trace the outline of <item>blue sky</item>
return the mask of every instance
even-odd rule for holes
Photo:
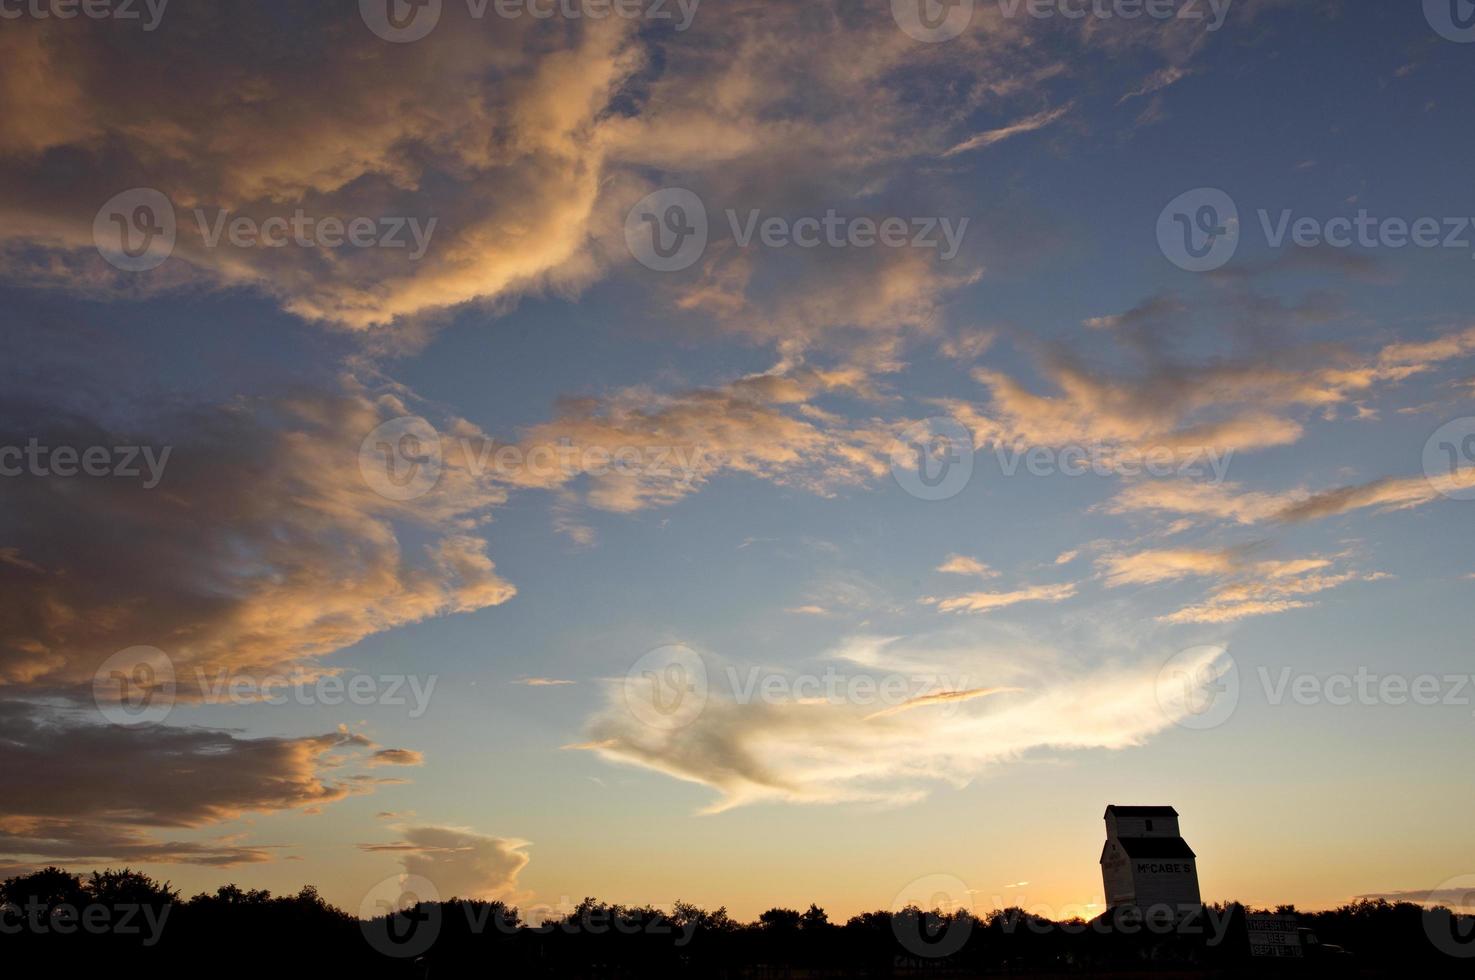
[[[1475,431],[1475,333],[1466,316],[1475,226],[1459,248],[1274,247],[1260,220],[1357,218],[1475,222],[1463,101],[1473,48],[1441,37],[1417,6],[1238,1],[1214,33],[1191,22],[1011,18],[980,2],[964,32],[939,44],[912,39],[882,4],[701,6],[688,31],[640,21],[477,22],[455,3],[423,40],[387,41],[352,10],[277,16],[226,3],[168,11],[154,32],[111,22],[7,21],[0,51],[34,66],[95,66],[54,92],[21,77],[2,83],[0,236],[8,445],[171,446],[160,486],[22,472],[1,481],[6,772],[54,774],[53,798],[0,805],[0,865],[140,863],[194,890],[229,880],[281,890],[312,880],[348,909],[385,877],[415,873],[443,890],[547,905],[589,894],[626,902],[727,904],[738,915],[816,900],[836,914],[883,906],[925,874],[963,881],[974,902],[1092,911],[1104,803],[1171,803],[1181,811],[1208,898],[1325,906],[1361,894],[1426,891],[1473,869],[1451,865],[1472,799],[1459,754],[1472,724],[1468,632],[1457,612],[1472,590],[1469,454],[1431,471],[1440,444]],[[727,209],[793,223],[810,216],[968,220],[960,249],[740,246],[728,232]],[[437,221],[423,259],[389,247],[209,245],[194,209],[263,222],[291,214]],[[354,676],[435,678],[426,706],[222,703],[190,687],[199,670],[231,678]],[[141,646],[161,649],[178,676],[167,721],[94,739],[110,716],[93,680],[108,656]],[[694,191],[712,227],[702,255],[673,273],[650,269],[626,241],[643,197]],[[1181,269],[1156,236],[1171,200],[1221,190],[1236,206],[1233,256],[1205,273]],[[123,270],[93,227],[136,187],[163,193],[178,225],[172,253],[152,270]],[[379,427],[400,418],[434,430],[440,481],[397,501],[370,477]],[[941,501],[908,493],[911,432],[927,418],[964,427],[973,478]],[[674,728],[635,709],[651,664],[703,670],[702,708]],[[1440,704],[1326,704],[1326,678],[1363,673],[1439,683]],[[904,684],[886,704],[807,700],[794,681],[839,674]],[[635,474],[525,466],[538,446],[638,454]],[[1055,465],[1071,450],[1102,460],[1105,474],[1008,472],[1028,449]],[[1288,670],[1321,696],[1275,703],[1267,682]],[[1191,651],[1192,710],[1174,701],[1179,652]],[[772,677],[781,694],[745,701],[731,680]],[[96,786],[99,768],[152,773],[140,786]],[[696,454],[688,479],[650,461],[672,450]],[[516,451],[518,465],[488,470],[476,447]],[[186,787],[169,761],[183,750],[199,771]],[[1130,467],[1155,452],[1170,463],[1150,477]]]

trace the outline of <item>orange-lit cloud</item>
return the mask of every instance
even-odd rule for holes
[[[1211,577],[1220,580],[1204,601],[1158,617],[1162,623],[1223,623],[1310,607],[1313,603],[1303,598],[1353,582],[1373,582],[1388,577],[1383,573],[1336,569],[1337,562],[1345,556],[1274,560],[1252,560],[1244,551],[1228,549],[1160,549],[1129,553],[1111,553],[1096,560],[1108,587],[1161,584],[1191,578]]]
[[[88,480],[65,485],[41,478],[10,481],[12,513],[27,515],[6,531],[15,559],[0,566],[0,685],[90,685],[93,673],[113,652],[142,643],[162,649],[172,659],[181,697],[191,697],[221,673],[312,677],[315,659],[387,629],[437,616],[486,608],[507,601],[516,590],[498,574],[474,528],[507,492],[472,472],[451,442],[436,489],[415,501],[390,500],[373,490],[360,469],[360,447],[381,422],[410,411],[396,393],[375,394],[348,382],[343,392],[240,403],[171,422],[173,451],[158,487],[147,489],[134,480]],[[77,423],[56,423],[37,407],[20,405],[7,414],[8,445],[42,433],[53,443],[112,445],[129,439]],[[402,524],[426,530],[423,544],[406,549],[397,533]]]
[[[441,899],[518,900],[517,879],[531,858],[524,851],[529,841],[491,837],[462,828],[435,826],[401,827],[401,841],[385,844],[359,844],[360,849],[372,853],[397,853],[406,874],[422,877],[432,883]]]
[[[1077,586],[1071,583],[1030,586],[1016,590],[1001,592],[976,592],[947,598],[925,597],[921,600],[924,604],[936,606],[939,611],[946,613],[985,613],[1023,603],[1036,602],[1058,602],[1073,597],[1077,592]]]
[[[809,803],[869,801],[899,804],[918,801],[937,783],[961,786],[990,767],[1032,753],[1059,753],[1088,748],[1121,750],[1141,744],[1187,713],[1186,701],[1159,698],[1156,662],[1084,670],[1039,647],[1029,657],[1001,657],[984,650],[960,653],[946,663],[900,660],[885,641],[858,650],[856,662],[887,658],[904,673],[930,669],[934,676],[989,673],[1019,691],[986,698],[975,689],[932,700],[917,710],[889,711],[846,700],[745,700],[715,689],[689,724],[671,728],[646,723],[630,709],[622,686],[612,685],[606,708],[589,721],[587,743],[573,747],[595,752],[613,762],[633,764],[711,787],[721,795],[707,813],[762,801]],[[869,666],[867,673],[886,673],[884,664]],[[1205,665],[1224,651],[1205,651]]]
[[[950,556],[935,570],[941,573],[988,578],[996,577],[1000,574],[984,563],[969,557],[955,554]]]

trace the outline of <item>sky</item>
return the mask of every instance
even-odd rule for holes
[[[0,3],[0,872],[132,865],[194,893],[228,882],[289,893],[307,882],[353,912],[388,882],[548,910],[579,901],[725,906],[738,918],[815,901],[839,919],[925,893],[980,912],[1016,904],[1056,918],[1100,912],[1105,805],[1174,805],[1208,900],[1329,907],[1369,894],[1463,903],[1475,884],[1468,751],[1475,686],[1465,605],[1475,594],[1475,325],[1467,316],[1475,230],[1466,104],[1475,48],[1464,0],[1395,4],[1275,0],[655,2],[98,3]]]

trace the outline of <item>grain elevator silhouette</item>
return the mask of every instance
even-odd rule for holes
[[[1110,805],[1104,814],[1107,836],[1100,859],[1106,904],[1110,909],[1127,908],[1143,909],[1166,906],[1177,909],[1202,905],[1194,852],[1180,834],[1178,812],[1170,806],[1128,806]]]

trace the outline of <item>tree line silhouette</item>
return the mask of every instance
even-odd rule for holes
[[[0,961],[30,976],[23,963],[48,972],[125,967],[131,976],[154,970],[173,975],[256,977],[277,972],[293,976],[351,969],[354,977],[427,978],[482,976],[582,978],[662,978],[970,977],[988,975],[1097,975],[1230,976],[1278,973],[1359,976],[1475,976],[1475,918],[1404,902],[1360,901],[1330,911],[1250,910],[1236,903],[1207,906],[1195,927],[1183,919],[1153,928],[1134,918],[1053,921],[1014,907],[981,915],[914,908],[863,913],[838,924],[815,904],[803,911],[774,907],[748,923],[680,901],[668,910],[605,904],[589,897],[570,910],[533,923],[506,903],[468,900],[412,904],[404,910],[363,921],[325,901],[311,885],[283,897],[230,884],[185,900],[170,884],[126,868],[80,876],[52,867],[0,883]],[[1284,961],[1251,959],[1245,916],[1266,911],[1288,917],[1326,943],[1351,951]]]

